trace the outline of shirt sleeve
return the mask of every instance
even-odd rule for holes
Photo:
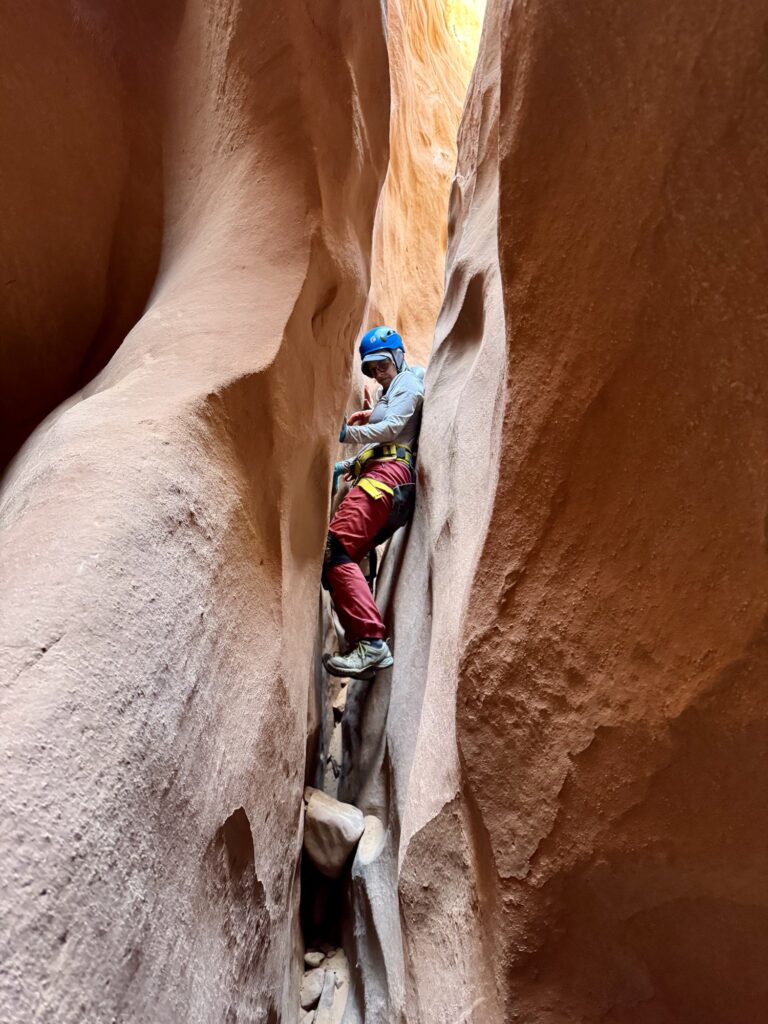
[[[389,403],[387,414],[385,419],[372,423],[356,426],[347,426],[344,444],[392,443],[400,436],[404,427],[419,409],[423,400],[422,394],[412,391],[404,391],[393,397]]]

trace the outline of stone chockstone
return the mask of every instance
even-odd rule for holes
[[[307,968],[318,968],[325,958],[325,953],[317,950],[307,950],[304,955],[304,962]]]
[[[305,1010],[313,1008],[318,1002],[322,992],[325,973],[324,969],[320,968],[316,968],[306,973],[302,980],[300,991],[300,1006]]]
[[[306,787],[304,797],[307,805],[304,823],[304,848],[315,866],[327,877],[334,878],[339,876],[350,854],[363,834],[365,822],[362,812],[352,805],[337,800],[312,787]]]

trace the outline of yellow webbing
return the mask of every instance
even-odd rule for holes
[[[412,467],[413,461],[413,454],[409,446],[405,445],[389,444],[373,445],[363,451],[354,463],[353,470],[356,477],[360,476],[366,463],[373,458],[376,461],[400,461]],[[408,458],[404,459],[397,455],[398,449],[407,452]],[[373,453],[377,453],[375,459]]]
[[[368,477],[363,477],[357,481],[356,485],[365,491],[369,496],[375,499],[379,499],[386,495],[394,496],[394,492],[392,488],[386,484],[374,478]]]

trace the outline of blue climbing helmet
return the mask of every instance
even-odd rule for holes
[[[368,376],[372,376],[369,364],[381,358],[381,353],[389,353],[399,373],[404,363],[404,345],[401,337],[392,327],[380,326],[367,331],[361,340],[359,349],[363,373]]]

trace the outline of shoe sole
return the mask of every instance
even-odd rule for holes
[[[340,671],[330,664],[330,655],[324,655],[322,660],[325,668],[328,673],[337,677],[367,680],[373,678],[379,670],[388,668],[392,666],[394,662],[393,656],[390,655],[375,665],[358,671],[349,671],[351,670]]]

